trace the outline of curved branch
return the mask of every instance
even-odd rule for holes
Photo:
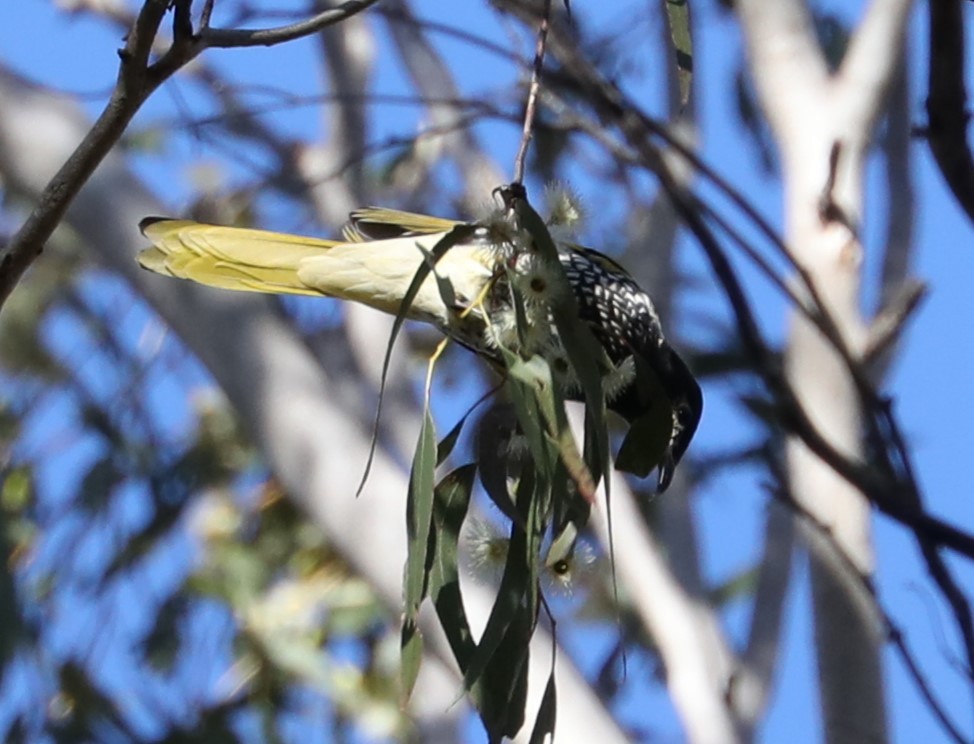
[[[967,128],[969,115],[966,110],[964,22],[960,0],[939,0],[928,3],[930,40],[929,89],[927,104],[928,123],[927,136],[931,151],[953,195],[970,220],[974,223],[974,158],[967,143]]]
[[[271,46],[304,37],[320,31],[324,28],[341,22],[357,14],[375,4],[378,0],[345,0],[340,6],[323,11],[308,19],[284,26],[265,29],[223,29],[203,27],[197,36],[197,43],[204,48],[240,48],[260,46]]]

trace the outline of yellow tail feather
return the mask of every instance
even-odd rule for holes
[[[443,237],[443,232],[360,242],[338,242],[258,230],[207,225],[190,221],[150,218],[140,224],[143,234],[155,244],[138,255],[140,265],[157,273],[188,279],[213,287],[258,292],[329,296],[359,302],[392,314],[398,313],[404,296],[427,252]],[[437,275],[450,278],[458,304],[477,299],[486,283],[491,280],[496,259],[489,247],[478,243],[453,246],[437,265]],[[457,308],[446,307],[434,276],[426,278],[407,315],[448,327]]]
[[[157,273],[195,281],[212,287],[255,292],[318,295],[322,293],[298,280],[298,269],[303,259],[323,254],[335,246],[337,242],[257,230],[209,225],[183,220],[148,218],[139,225],[143,233],[155,245],[138,254],[141,266]]]

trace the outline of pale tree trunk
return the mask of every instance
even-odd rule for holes
[[[816,39],[812,18],[805,4],[797,0],[740,0],[738,5],[758,93],[781,153],[785,194],[785,240],[793,256],[807,271],[852,354],[861,352],[864,333],[859,308],[863,249],[859,237],[863,199],[863,171],[869,143],[900,57],[910,0],[876,0],[870,5],[837,72],[830,73]],[[811,569],[816,654],[826,739],[831,742],[882,742],[888,738],[881,657],[882,634],[873,617],[863,612],[824,559],[812,552]],[[855,386],[833,343],[822,335],[799,309],[793,310],[785,359],[787,375],[800,401],[821,433],[846,455],[862,459],[859,403]],[[829,530],[837,545],[864,576],[873,571],[869,505],[865,498],[795,438],[788,442],[788,481],[795,502]]]

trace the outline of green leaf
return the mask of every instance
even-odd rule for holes
[[[505,403],[493,406],[480,420],[477,435],[477,458],[480,481],[490,499],[508,519],[519,521],[520,517],[509,491],[508,474],[528,456],[519,448],[513,450],[511,446],[512,438],[518,434],[515,430],[517,420],[512,406]],[[511,384],[508,380],[505,385]]]
[[[590,474],[605,472],[605,466],[609,461],[609,447],[605,399],[602,386],[602,372],[612,367],[604,350],[595,338],[587,325],[581,320],[576,299],[558,257],[558,250],[542,219],[526,200],[518,198],[512,202],[520,224],[531,235],[535,247],[542,259],[559,268],[555,275],[556,287],[550,307],[551,316],[568,359],[581,385],[588,414],[591,418],[594,435],[588,470]],[[593,480],[596,487],[599,481]]]
[[[455,658],[461,670],[465,670],[476,647],[465,612],[459,585],[458,552],[459,535],[468,509],[477,465],[471,462],[451,472],[438,483],[434,493],[433,528],[431,535],[433,545],[428,591]]]
[[[19,465],[5,468],[3,481],[0,485],[0,508],[8,512],[17,513],[27,508],[34,498],[34,480],[33,469],[26,465]]]
[[[524,723],[529,646],[536,622],[538,602],[539,554],[544,514],[548,508],[549,485],[527,461],[519,474],[516,504],[520,516],[519,523],[512,524],[506,564],[496,600],[475,652],[464,670],[464,684],[480,713],[491,740],[514,735]]]
[[[484,672],[484,696],[481,702],[480,712],[491,740],[498,740],[502,737],[514,737],[522,727],[525,719],[530,642],[534,630],[536,615],[522,603],[506,629],[503,637]]]
[[[452,452],[457,442],[468,417],[472,413],[473,409],[471,408],[438,443],[437,448],[436,462],[437,466],[442,465]]]
[[[408,702],[417,681],[422,660],[423,640],[415,620],[403,621],[401,632],[401,645],[400,654],[401,660],[400,681],[400,705],[405,706]]]
[[[516,358],[509,368],[511,376],[523,383],[525,387],[532,392],[545,421],[548,438],[559,454],[562,462],[583,498],[590,503],[594,502],[596,485],[591,473],[578,447],[568,422],[563,398],[553,381],[549,363],[538,355],[526,361]],[[538,458],[536,453],[536,462],[541,462]]]
[[[531,735],[528,744],[544,744],[547,736],[554,742],[554,734],[557,704],[557,699],[554,671],[552,670],[547,683]]]
[[[681,108],[686,106],[689,100],[693,73],[693,49],[691,31],[689,0],[666,0],[666,14],[677,71],[677,77],[680,94],[680,104]]]
[[[476,229],[474,225],[458,225],[443,237],[428,253],[424,251],[427,260],[420,264],[402,300],[391,331],[384,358],[380,377],[379,394],[370,442],[369,452],[365,468],[356,496],[360,495],[367,481],[376,449],[384,390],[393,348],[407,316],[409,310],[424,281],[440,259],[454,246],[471,236]]]
[[[503,351],[509,374],[506,387],[510,395],[522,432],[527,439],[530,453],[539,472],[547,474],[551,459],[546,436],[547,431],[546,416],[543,410],[539,391],[546,386],[550,388],[552,384],[550,370],[545,360],[539,356],[535,356],[528,360],[522,360],[519,356]]]
[[[407,701],[418,672],[418,662],[414,640],[418,635],[416,624],[419,607],[425,595],[429,570],[427,559],[434,498],[434,476],[436,460],[436,447],[435,426],[428,405],[424,412],[423,422],[411,470],[407,499],[407,554],[404,583],[404,614],[402,631],[403,655],[403,696]],[[407,666],[405,662],[415,660],[416,669]]]
[[[493,607],[475,652],[464,670],[464,687],[469,690],[480,680],[522,605],[529,576],[523,561],[526,545],[524,532],[513,524],[507,562]]]

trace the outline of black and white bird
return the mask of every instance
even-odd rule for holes
[[[139,227],[153,245],[138,256],[140,264],[151,271],[225,289],[270,293],[327,296],[361,303],[394,315],[399,314],[406,292],[422,264],[430,265],[430,252],[459,225],[469,228],[463,240],[452,244],[423,281],[405,316],[428,323],[497,366],[502,366],[501,347],[524,355],[539,354],[546,358],[568,398],[582,398],[549,313],[550,293],[560,286],[547,262],[531,248],[529,239],[502,217],[471,224],[378,207],[353,211],[340,240],[327,240],[259,230],[211,225],[179,219],[145,218]],[[658,466],[658,491],[666,489],[697,428],[703,404],[701,389],[686,364],[666,340],[652,300],[622,267],[599,252],[559,240],[557,255],[580,315],[612,363],[602,377],[607,406],[632,424],[656,406],[667,405],[673,419],[667,448]],[[519,290],[523,322],[519,328],[511,284]]]

